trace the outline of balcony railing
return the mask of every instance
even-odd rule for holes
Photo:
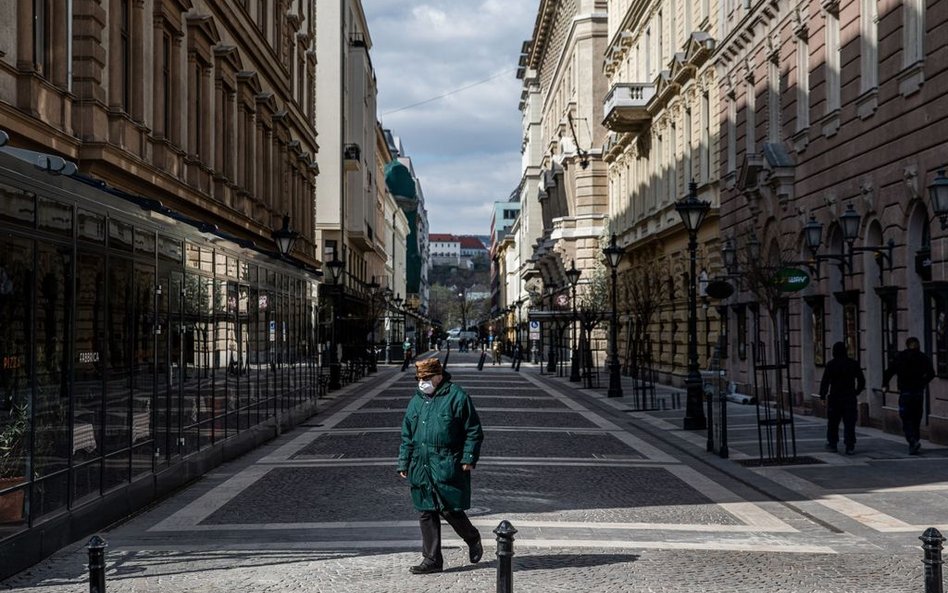
[[[603,124],[610,130],[618,132],[638,132],[642,130],[649,124],[651,117],[646,107],[655,94],[655,85],[651,83],[619,83],[612,86],[603,103],[604,120]]]

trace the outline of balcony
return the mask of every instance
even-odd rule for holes
[[[642,131],[649,124],[651,117],[646,107],[655,95],[655,85],[651,83],[619,83],[612,86],[604,101],[603,106],[604,117],[603,124],[608,130],[624,133],[634,133]]]

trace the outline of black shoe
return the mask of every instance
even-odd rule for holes
[[[920,451],[921,447],[920,441],[916,441],[910,445],[909,448],[909,454],[912,455],[918,455]]]
[[[846,455],[854,455],[854,447],[852,446],[847,446],[845,450]]]
[[[483,553],[482,541],[479,539],[474,543],[469,545],[469,556],[470,562],[476,564],[481,560]]]
[[[832,444],[828,443],[825,446],[825,450],[829,452],[838,452],[838,449],[836,444]]]
[[[410,567],[409,570],[412,574],[426,574],[437,573],[442,572],[443,568],[441,564],[437,564],[425,562],[420,563],[422,564]]]

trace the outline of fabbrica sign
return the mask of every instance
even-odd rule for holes
[[[796,268],[787,267],[777,270],[773,278],[774,285],[782,292],[796,292],[807,287],[810,282],[810,278],[806,271]]]

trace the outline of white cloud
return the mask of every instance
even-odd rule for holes
[[[384,125],[401,137],[422,181],[433,232],[475,233],[488,233],[493,202],[506,199],[519,182],[521,137],[519,103],[521,85],[514,75],[521,45],[532,33],[538,0],[363,0],[373,44],[372,55],[379,86],[379,114]],[[504,71],[502,75],[474,87],[412,109],[384,114],[486,79]]]

